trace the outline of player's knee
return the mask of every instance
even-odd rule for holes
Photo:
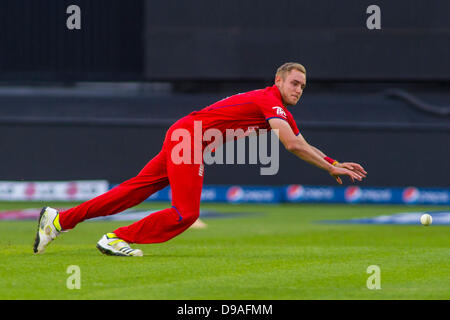
[[[199,211],[197,210],[198,211],[193,211],[188,213],[186,220],[187,218],[187,222],[185,223],[192,224],[199,218]]]
[[[180,221],[181,221],[186,224],[191,224],[195,222],[199,217],[199,210],[196,210],[190,209],[188,210],[179,210],[180,216]]]

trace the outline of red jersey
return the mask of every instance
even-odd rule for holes
[[[248,136],[248,133],[262,129],[271,130],[268,120],[274,118],[279,118],[288,122],[295,135],[299,135],[299,130],[292,115],[283,104],[279,89],[274,84],[274,86],[238,94],[225,98],[199,111],[194,111],[189,115],[193,116],[195,121],[202,121],[202,126],[203,130],[214,128],[220,130],[224,136],[227,129],[231,129],[235,130],[242,129]]]

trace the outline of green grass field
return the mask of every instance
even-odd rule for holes
[[[183,299],[255,299],[259,300],[348,299],[450,299],[450,226],[350,225],[317,223],[321,220],[365,217],[423,210],[447,210],[443,207],[336,205],[247,205],[203,204],[202,209],[223,212],[245,212],[250,214],[233,218],[203,218],[208,225],[207,229],[190,229],[165,244],[134,245],[144,251],[144,258],[105,257],[94,246],[103,234],[130,222],[98,221],[84,222],[71,231],[62,235],[51,244],[43,255],[33,255],[32,250],[36,228],[36,221],[0,221],[0,299]],[[370,275],[366,268],[376,264],[381,270],[381,290],[369,290],[365,284]],[[66,271],[70,265],[79,266],[81,273],[81,289],[67,289],[66,282],[70,275]],[[42,207],[41,203],[0,203],[0,210],[35,207]],[[163,203],[146,203],[138,208],[160,209],[168,205]],[[66,207],[74,204],[51,203],[56,207]]]

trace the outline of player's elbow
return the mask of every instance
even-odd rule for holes
[[[292,141],[285,144],[285,146],[286,150],[290,152],[296,154],[294,153],[299,153],[303,152],[303,148],[304,149],[302,145],[296,141]]]

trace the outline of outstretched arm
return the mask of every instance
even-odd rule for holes
[[[355,179],[361,181],[365,175],[345,168],[334,166],[327,162],[321,154],[315,150],[319,150],[313,147],[308,144],[301,134],[295,136],[291,128],[287,122],[281,119],[275,118],[268,120],[271,127],[276,133],[280,140],[287,150],[291,152],[301,159],[324,170],[328,171],[330,175],[334,177],[339,184],[342,184],[341,176],[347,175],[354,182]]]
[[[323,158],[327,157],[326,156],[322,151],[315,147],[311,145],[310,145],[317,154],[318,154]]]

